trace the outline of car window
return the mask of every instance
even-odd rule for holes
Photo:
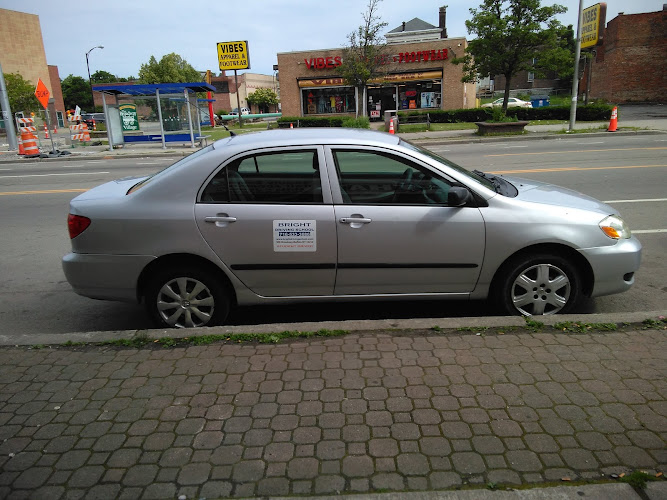
[[[251,155],[233,161],[218,172],[203,190],[201,203],[322,203],[323,200],[317,150],[304,150],[297,152],[293,151]]]
[[[343,201],[347,204],[405,204],[416,205],[433,204],[446,205],[447,197],[451,183],[427,169],[418,166],[402,158],[380,152],[353,150],[335,150],[334,155]]]

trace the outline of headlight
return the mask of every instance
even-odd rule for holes
[[[610,215],[601,221],[599,224],[600,229],[609,237],[613,239],[627,239],[631,237],[631,232],[629,227],[620,216]]]

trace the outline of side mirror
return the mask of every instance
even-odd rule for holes
[[[464,187],[460,186],[452,186],[448,192],[447,201],[447,205],[451,207],[459,207],[464,206],[468,203],[473,199],[472,195],[468,189]]]

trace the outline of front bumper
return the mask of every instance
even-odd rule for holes
[[[632,287],[634,283],[634,274],[639,268],[641,260],[642,244],[634,237],[627,239],[619,240],[616,244],[611,246],[582,249],[580,251],[586,258],[592,267],[594,279],[594,283],[591,297],[596,297],[624,292]]]
[[[144,255],[118,255],[69,253],[63,257],[62,263],[64,272],[67,280],[77,294],[95,299],[112,300],[131,302],[137,302],[137,283],[142,270],[156,257]]]

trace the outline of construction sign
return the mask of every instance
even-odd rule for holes
[[[606,20],[606,3],[599,3],[583,10],[582,15],[581,38],[581,49],[585,49],[594,47],[602,43],[602,30],[604,29]]]
[[[46,109],[48,105],[48,101],[50,96],[50,92],[40,78],[39,80],[34,94],[44,109]]]
[[[233,41],[231,42],[221,42],[217,44],[217,49],[219,64],[220,71],[230,70],[250,69],[248,45],[248,41]]]

